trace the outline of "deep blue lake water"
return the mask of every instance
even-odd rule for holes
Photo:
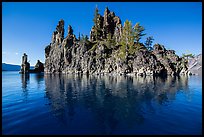
[[[93,76],[59,75],[35,74],[23,75],[16,72],[2,72],[2,130],[3,134],[106,134],[192,134],[202,134],[202,76],[178,77],[169,77],[165,79],[148,77],[108,76]]]

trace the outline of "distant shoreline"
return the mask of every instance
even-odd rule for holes
[[[8,72],[9,71],[17,71],[18,72],[20,70],[2,70],[2,73],[4,71]]]

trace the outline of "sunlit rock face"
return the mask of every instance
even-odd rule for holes
[[[189,58],[188,61],[188,65],[190,73],[192,73],[194,75],[202,75],[202,54],[200,54],[198,55],[193,58]]]
[[[22,57],[22,62],[21,66],[20,73],[24,73],[22,74],[27,73],[28,73],[30,69],[30,63],[26,60],[28,60],[28,58],[25,52]]]
[[[139,44],[141,48],[130,54],[127,51],[123,57],[119,56],[122,47],[120,44],[122,33],[122,26],[120,18],[117,16],[107,8],[106,8],[103,16],[99,15],[98,18],[98,25],[100,28],[100,33],[95,33],[95,27],[93,26],[91,30],[90,37],[90,42],[88,39],[82,40],[77,39],[71,26],[68,26],[68,34],[64,39],[64,20],[60,20],[52,36],[52,40],[50,44],[45,48],[45,67],[44,71],[47,73],[55,73],[78,74],[88,74],[103,75],[107,74],[116,75],[127,75],[125,74],[140,76],[154,76],[158,75],[162,76],[171,75],[186,75],[189,73],[187,64],[187,60],[176,55],[174,50],[166,50],[164,46],[159,44],[155,44],[152,51],[148,50],[142,43]],[[114,45],[110,45],[108,37],[113,37],[114,35],[115,41]]]

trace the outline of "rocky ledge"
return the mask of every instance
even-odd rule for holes
[[[123,27],[120,19],[117,15],[116,17],[114,12],[110,12],[108,8],[106,8],[103,16],[96,14],[96,21],[94,25],[91,29],[90,35],[90,39],[86,36],[81,37],[77,38],[73,33],[73,29],[69,24],[68,29],[68,33],[66,37],[64,37],[64,20],[60,20],[55,30],[52,35],[52,40],[50,44],[45,48],[45,64],[44,69],[45,73],[62,73],[71,74],[75,73],[80,74],[115,74],[124,75],[122,74],[131,75],[141,75],[139,76],[151,75],[155,76],[156,75],[162,76],[171,75],[185,75],[189,74],[187,60],[176,55],[174,50],[167,50],[163,45],[159,44],[155,44],[150,51],[143,43],[134,41],[132,44],[127,43],[130,41],[124,42],[125,24]]]

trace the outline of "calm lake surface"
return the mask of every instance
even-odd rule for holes
[[[108,76],[92,76],[60,75],[35,74],[23,75],[15,72],[2,72],[2,130],[3,134],[202,134],[202,76],[178,77],[169,77],[165,79],[148,77]]]

